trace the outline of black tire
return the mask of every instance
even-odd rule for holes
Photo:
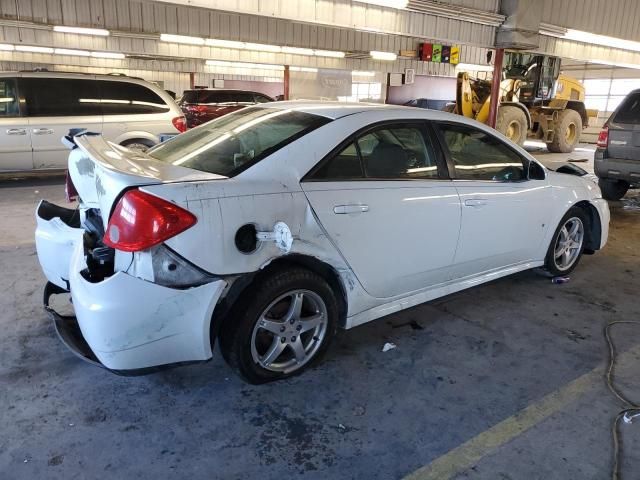
[[[630,186],[627,182],[621,180],[605,179],[599,178],[598,184],[602,192],[603,197],[607,200],[616,201],[621,199],[627,192]]]
[[[547,143],[547,147],[550,152],[557,153],[571,153],[579,141],[582,131],[582,119],[580,115],[577,111],[571,109],[567,109],[559,113],[558,118],[554,128],[554,138],[552,142]]]
[[[154,146],[154,143],[149,140],[145,139],[132,139],[124,142],[121,145],[136,151],[144,152],[150,148]]]
[[[584,210],[578,207],[571,207],[563,217],[555,231],[548,249],[545,259],[544,269],[552,276],[565,276],[571,273],[578,264],[582,256],[585,246],[587,242],[590,229],[589,219]],[[567,220],[578,217],[584,226],[584,232],[582,244],[577,257],[573,262],[569,268],[564,269],[558,268],[555,259],[555,250],[561,231]]]
[[[527,137],[528,129],[527,118],[523,110],[517,107],[509,105],[499,106],[496,124],[496,129],[516,144],[523,145]]]
[[[290,377],[299,374],[316,363],[326,352],[337,329],[339,311],[336,295],[325,279],[315,273],[303,268],[293,267],[275,270],[262,275],[240,295],[222,327],[220,334],[220,347],[224,358],[231,368],[251,384],[260,384]],[[277,299],[288,292],[301,289],[311,291],[321,298],[326,308],[327,316],[326,330],[320,345],[308,362],[291,372],[270,371],[255,361],[252,355],[252,345],[254,328],[264,311]]]

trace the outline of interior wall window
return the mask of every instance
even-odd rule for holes
[[[161,97],[145,86],[127,82],[102,80],[97,82],[99,86],[102,109],[105,115],[135,114],[164,113],[168,112],[169,108]]]
[[[85,116],[102,115],[101,105],[95,81],[88,79],[58,78],[31,78],[27,77],[20,80],[24,88],[28,115],[36,117],[49,116]]]
[[[352,83],[352,92],[351,96],[337,96],[338,100],[344,102],[353,102],[368,101],[377,102],[382,99],[382,84],[379,82],[372,82],[370,83]]]
[[[518,181],[526,179],[524,165],[520,156],[501,141],[495,137],[475,128],[456,124],[440,124],[439,127],[454,165],[456,178],[468,180],[503,181]]]
[[[360,136],[319,168],[309,177],[314,180],[341,180],[366,178],[373,179],[399,180],[412,179],[438,179],[438,168],[434,151],[430,143],[426,142],[420,126],[389,126],[376,129]]]
[[[15,79],[6,78],[4,79],[0,79],[0,117],[20,116],[19,106],[19,103]]]

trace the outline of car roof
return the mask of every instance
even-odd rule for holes
[[[412,118],[421,118],[439,120],[444,120],[453,118],[457,120],[464,118],[460,116],[436,110],[422,109],[400,105],[348,102],[292,100],[294,101],[283,101],[260,104],[256,108],[269,108],[288,109],[322,116],[332,119],[336,119],[355,114],[366,114],[366,112],[383,111],[395,114],[395,115],[405,113]]]
[[[184,92],[198,92],[202,91],[207,92],[218,92],[239,93],[251,93],[263,95],[269,97],[269,95],[256,91],[252,90],[240,89],[216,88],[196,88],[192,89],[185,89]]]

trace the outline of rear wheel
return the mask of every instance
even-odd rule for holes
[[[579,140],[582,132],[582,119],[578,111],[567,109],[559,113],[558,118],[554,130],[554,138],[552,142],[547,143],[547,147],[550,152],[559,153],[567,153],[572,152]]]
[[[516,144],[523,145],[527,137],[527,133],[528,129],[527,124],[527,119],[525,113],[518,107],[507,105],[499,106],[496,127],[496,129]]]
[[[621,180],[603,179],[599,179],[598,183],[601,190],[604,198],[608,200],[619,200],[626,194],[628,190],[630,185],[626,182]]]
[[[553,276],[568,275],[577,265],[582,255],[586,239],[589,223],[588,217],[582,209],[578,207],[572,207],[565,215],[561,221],[555,233],[547,253],[545,261],[545,269]]]
[[[285,378],[299,373],[313,364],[325,353],[336,330],[338,313],[337,301],[334,292],[324,279],[311,271],[299,268],[288,268],[276,272],[260,280],[244,295],[238,299],[221,332],[220,345],[223,355],[228,364],[250,383],[258,384]]]

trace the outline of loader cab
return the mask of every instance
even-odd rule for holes
[[[519,80],[519,95],[518,100],[525,105],[530,106],[544,102],[554,97],[556,82],[560,72],[560,58],[519,52],[505,52],[505,59],[503,69],[503,79]]]

